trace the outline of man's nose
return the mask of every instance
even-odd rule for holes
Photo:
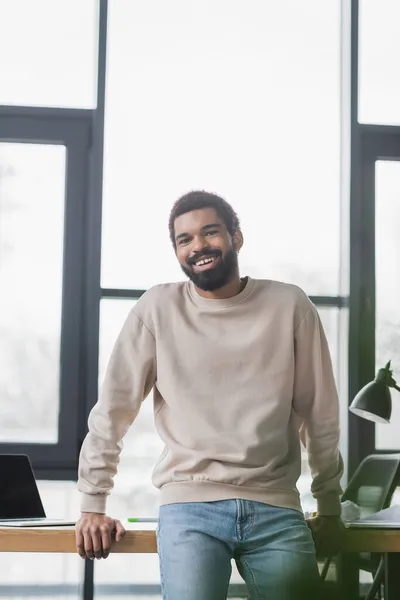
[[[194,239],[192,245],[192,251],[197,254],[203,250],[209,248],[209,245],[207,241],[203,238],[199,237]]]

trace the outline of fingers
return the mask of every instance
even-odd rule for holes
[[[95,559],[105,558],[109,555],[111,543],[111,534],[110,527],[106,526],[103,526],[94,528],[85,527],[87,528],[77,529],[76,533],[77,547],[78,554],[83,558]]]
[[[115,520],[114,522],[115,532],[116,532],[115,536],[116,542],[118,542],[125,536],[126,532],[125,528],[123,526],[119,520]]]
[[[85,557],[86,557],[93,560],[94,558],[94,554],[92,540],[91,532],[89,528],[85,528],[82,532],[83,537],[84,541],[84,553]]]
[[[76,544],[78,553],[81,558],[85,558],[86,557],[84,545],[84,539],[81,528],[79,526],[76,530]]]
[[[112,540],[114,533],[116,542],[120,541],[126,532],[120,521],[111,519],[108,517],[95,513],[88,516],[84,516],[76,525],[76,543],[78,554],[83,558],[95,559],[107,558],[110,552]]]
[[[111,546],[111,528],[108,526],[101,526],[100,531],[101,536],[102,552],[102,556],[105,560],[109,555]]]
[[[93,556],[97,559],[101,559],[103,555],[102,538],[102,532],[103,526],[96,526],[91,529],[91,536],[93,551]]]

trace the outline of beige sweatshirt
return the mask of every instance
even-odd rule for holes
[[[124,436],[140,410],[141,404],[153,389],[155,423],[165,448],[154,469],[152,480],[161,493],[161,504],[210,501],[238,498],[301,510],[296,484],[301,468],[300,436],[307,449],[313,478],[312,489],[321,515],[340,514],[339,496],[342,461],[338,449],[339,431],[338,400],[327,343],[317,311],[305,294],[298,287],[273,281],[248,279],[245,288],[237,296],[221,300],[206,299],[199,295],[191,282],[158,285],[147,291],[132,309],[115,344],[98,401],[89,415],[89,432],[83,443],[80,456],[78,489],[82,492],[81,511],[105,513],[107,495],[112,488]]]

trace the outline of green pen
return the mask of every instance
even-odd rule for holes
[[[148,522],[146,523],[154,522],[158,522],[158,518],[135,518],[131,517],[133,518],[127,518],[128,522],[137,523],[141,523]]]

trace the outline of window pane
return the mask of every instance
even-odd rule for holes
[[[0,0],[0,104],[67,107],[76,108],[93,108],[96,104],[98,0],[33,0]]]
[[[400,51],[399,23],[400,19],[400,3],[396,0],[360,0],[359,7],[359,121],[367,123],[400,124],[400,79],[398,75],[398,66]]]
[[[290,281],[304,287],[309,294],[334,294],[338,292],[339,250],[339,174],[340,140],[339,48],[340,0],[319,0],[268,2],[264,0],[187,3],[181,0],[142,2],[121,1],[110,3],[105,144],[102,286],[146,289],[154,283],[183,279],[169,241],[167,219],[173,200],[190,189],[199,188],[217,192],[231,202],[241,218],[246,243],[240,256],[242,274]]]
[[[0,587],[0,597],[10,600],[33,598],[37,600],[56,598],[60,600],[79,600],[82,596],[81,583],[83,579],[83,562],[77,554],[35,553],[1,553],[2,573]],[[47,516],[55,518],[76,519],[79,514],[79,499],[76,489],[76,483],[69,481],[38,481],[38,487]],[[10,590],[8,595],[5,590]]]
[[[0,442],[57,442],[58,432],[60,356],[64,211],[65,166],[66,152],[65,146],[10,143],[0,143],[0,390]]]
[[[391,359],[395,379],[400,382],[400,239],[398,230],[400,221],[400,162],[393,162],[377,161],[376,166],[376,368],[383,366]],[[400,429],[400,394],[392,389],[393,409],[390,425],[382,424],[376,424],[376,447],[380,449],[400,449],[399,433]]]

